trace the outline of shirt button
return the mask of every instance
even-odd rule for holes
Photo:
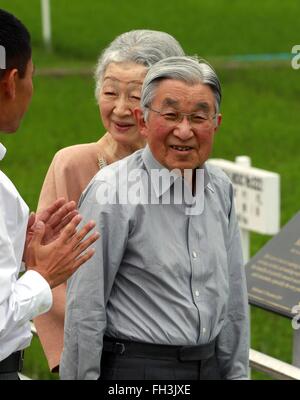
[[[196,290],[195,293],[196,297],[199,297],[200,294],[198,290]]]
[[[197,258],[197,254],[194,250],[192,253],[192,256],[194,259]]]

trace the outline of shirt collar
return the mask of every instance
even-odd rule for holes
[[[6,149],[0,142],[0,159],[1,161],[4,157],[6,153]]]
[[[164,166],[157,161],[154,157],[148,145],[144,149],[142,154],[142,158],[149,175],[151,174],[151,170],[158,170],[161,177],[160,184],[158,179],[152,181],[151,183],[155,191],[156,196],[159,197],[163,195],[166,191],[170,189],[175,180],[181,179],[181,176],[175,173],[170,171]],[[212,183],[211,185],[210,177],[205,163],[203,167],[204,171],[204,188],[208,188],[211,192],[215,192]]]
[[[175,180],[180,179],[180,176],[170,171],[164,166],[157,161],[154,157],[148,145],[144,149],[142,156],[145,166],[150,177],[153,170],[157,170],[159,175],[160,179],[151,179],[151,185],[153,186],[156,196],[159,197],[169,190],[171,186]]]

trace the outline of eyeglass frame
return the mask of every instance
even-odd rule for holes
[[[173,110],[174,114],[177,114],[178,117],[174,120],[170,120],[166,119],[164,114],[161,112],[163,111],[155,110],[148,105],[144,107],[158,114],[167,121],[172,122],[176,124],[181,123],[183,120],[184,116],[186,116],[190,124],[192,125],[197,124],[195,125],[200,125],[200,124],[210,120],[214,120],[217,116],[219,114],[215,113],[214,115],[210,116],[206,117],[208,118],[203,117],[203,121],[196,123],[190,119],[194,116],[197,115],[198,112],[197,111],[192,113],[186,113],[178,111]]]

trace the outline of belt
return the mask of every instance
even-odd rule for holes
[[[5,359],[1,361],[0,362],[0,373],[2,373],[21,372],[23,365],[24,351],[18,351],[13,353]]]
[[[127,341],[122,339],[111,338],[105,336],[103,343],[103,352],[108,352],[119,355],[161,359],[176,359],[180,361],[199,361],[211,358],[215,353],[216,340],[215,340],[208,344],[204,345],[179,346],[167,345],[153,344]]]

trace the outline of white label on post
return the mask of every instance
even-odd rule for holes
[[[279,232],[280,224],[280,178],[279,174],[251,167],[246,167],[238,165],[237,163],[221,159],[209,159],[207,162],[220,168],[229,176],[233,184],[236,211],[240,227],[252,231],[263,234],[268,234],[272,235]]]

